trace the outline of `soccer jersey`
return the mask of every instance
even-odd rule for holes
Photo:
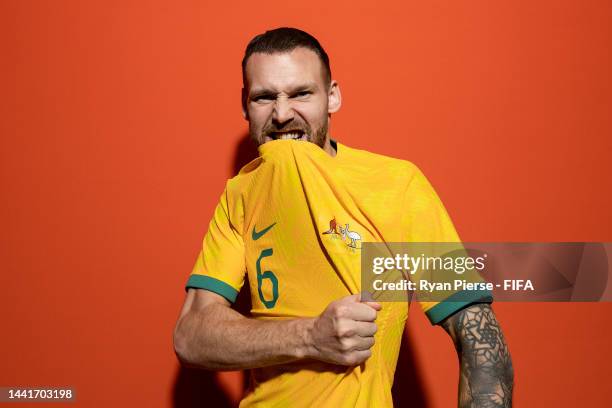
[[[409,162],[350,148],[337,142],[337,154],[333,157],[313,143],[289,140],[275,140],[259,146],[260,156],[242,168],[238,175],[228,181],[212,219],[201,250],[186,286],[210,290],[234,302],[247,276],[250,287],[253,317],[259,319],[284,319],[319,316],[332,301],[361,292],[360,253],[363,242],[457,242],[459,238],[446,211],[432,187],[416,166]],[[391,389],[409,302],[384,303],[376,319],[378,328],[371,357],[359,366],[345,367],[307,359],[296,362],[251,370],[251,388],[240,406],[299,407],[323,406],[338,407],[392,407]],[[472,301],[480,300],[475,293],[474,299],[464,299],[460,302],[420,302],[421,306],[434,325]]]

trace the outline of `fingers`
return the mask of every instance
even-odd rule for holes
[[[355,334],[362,337],[370,337],[374,336],[377,331],[377,326],[375,323],[367,322],[355,322],[354,329]]]
[[[363,303],[367,304],[372,307],[379,311],[380,310],[382,309],[382,305],[379,304],[381,303],[376,302],[371,292],[366,291],[362,291],[360,295],[360,301]]]
[[[371,348],[374,346],[377,329],[376,320],[378,311],[382,308],[378,302],[371,301],[361,302],[361,294],[354,294],[340,299],[331,303],[317,320],[314,332],[317,354],[316,358],[333,363],[347,365],[355,365],[360,364],[370,357],[372,352]]]
[[[371,348],[375,342],[374,336],[377,330],[377,326],[375,323],[363,322],[353,322],[344,330],[339,330],[341,348],[342,352],[350,352],[354,350],[367,350]]]
[[[365,350],[370,350],[373,346],[375,343],[375,338],[373,337],[364,337],[355,342],[353,349],[362,351]]]
[[[362,292],[364,293],[350,295],[340,299],[340,302],[347,303],[360,303],[365,304],[373,308],[378,311],[382,310],[382,305],[374,300],[370,294],[366,292]]]
[[[372,322],[376,319],[377,311],[373,308],[363,303],[354,303],[345,305],[339,309],[342,317],[357,321],[368,322]]]
[[[369,350],[355,350],[350,353],[343,356],[337,364],[342,364],[348,366],[355,366],[360,364],[364,362],[371,356],[372,352],[368,349]]]
[[[380,303],[376,302],[366,301],[368,302],[362,302],[362,304],[365,304],[373,308],[377,311],[378,311],[382,310],[382,306]]]
[[[351,353],[357,350],[358,351],[368,350],[372,348],[375,343],[375,337],[366,337],[354,336],[354,337],[342,339],[341,343],[340,352],[346,355]]]
[[[369,350],[362,350],[364,351],[359,350],[355,352],[355,361],[354,365],[360,364],[362,363],[370,357],[372,353],[371,350],[367,349]]]

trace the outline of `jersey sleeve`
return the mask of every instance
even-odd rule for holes
[[[413,175],[408,186],[405,197],[405,204],[403,210],[403,225],[405,229],[405,241],[409,243],[432,243],[439,242],[460,243],[460,239],[448,214],[437,194],[425,176],[417,167],[413,165]],[[456,312],[474,303],[489,303],[493,301],[492,292],[484,290],[461,290],[457,291],[445,292],[444,298],[433,301],[418,301],[421,307],[432,324],[437,324]],[[480,281],[484,280],[475,272],[472,280]]]
[[[240,211],[230,211],[227,187],[219,201],[203,241],[202,247],[198,255],[185,289],[192,288],[206,289],[222,296],[233,304],[244,282],[246,268],[245,263],[245,253],[243,240],[239,227],[241,223],[239,217]]]

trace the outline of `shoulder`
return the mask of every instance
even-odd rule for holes
[[[262,157],[257,157],[249,162],[241,168],[237,174],[226,181],[226,192],[229,197],[234,197],[241,194],[248,185],[250,184],[260,168],[263,162]]]
[[[339,143],[342,154],[347,163],[351,165],[360,166],[369,171],[372,171],[377,173],[382,172],[395,177],[400,177],[409,183],[415,176],[422,177],[423,175],[418,166],[409,160],[389,156],[361,149],[353,148]]]

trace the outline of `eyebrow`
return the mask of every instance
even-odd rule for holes
[[[301,84],[290,89],[288,93],[289,95],[296,94],[300,92],[312,90],[316,88],[316,83],[312,82],[308,82],[310,83]],[[256,89],[250,91],[249,96],[252,99],[260,96],[269,95],[275,95],[279,93],[273,90],[264,88]]]

